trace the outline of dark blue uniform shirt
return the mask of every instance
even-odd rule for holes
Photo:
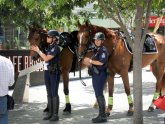
[[[58,45],[56,44],[52,44],[52,45],[47,48],[49,49],[46,49],[46,55],[49,55],[56,56],[48,62],[49,65],[54,64],[58,64],[59,62],[60,49]]]
[[[102,66],[96,65],[95,65],[100,71],[105,70],[107,69],[107,65],[108,59],[109,54],[107,50],[104,46],[100,46],[102,47],[99,47],[97,51],[96,52],[96,53],[93,58],[93,60],[96,60],[101,62],[104,64]]]

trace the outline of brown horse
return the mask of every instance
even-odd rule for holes
[[[84,52],[87,48],[92,42],[93,35],[97,32],[102,32],[106,35],[106,39],[102,45],[106,46],[110,54],[109,58],[108,69],[109,67],[108,85],[109,94],[108,103],[107,114],[109,114],[112,109],[113,105],[113,100],[114,82],[114,78],[115,74],[119,74],[121,77],[123,81],[126,94],[127,94],[129,106],[128,115],[132,115],[133,113],[133,102],[130,91],[129,81],[128,72],[130,68],[132,59],[132,55],[127,49],[122,37],[119,36],[115,31],[102,27],[90,24],[87,21],[86,23],[82,25],[78,22],[79,27],[78,38],[79,42],[78,53],[81,58],[84,54]],[[157,46],[158,52],[159,53],[151,54],[143,54],[142,57],[142,66],[144,67],[148,65],[151,65],[152,69],[152,71],[157,80],[156,84],[156,88],[153,99],[154,101],[159,95],[160,89],[163,83],[165,84],[165,37],[161,35],[157,34],[151,34],[154,38]],[[154,107],[152,103],[147,111],[153,111]]]
[[[66,103],[65,109],[62,111],[65,113],[71,113],[71,106],[69,98],[69,72],[74,71],[75,71],[75,63],[73,62],[76,62],[76,54],[72,51],[71,50],[71,45],[69,48],[69,46],[62,43],[59,44],[63,44],[63,48],[60,55],[60,67],[63,81],[64,91]],[[35,44],[39,46],[42,51],[43,51],[46,46],[47,48],[46,41],[47,33],[46,35],[47,30],[42,29],[34,27],[29,29],[29,34],[28,39],[31,45]],[[66,41],[68,37],[69,38],[70,38],[68,42],[72,42],[72,47],[76,47],[78,42],[77,35],[78,31],[74,31],[71,33],[64,32],[60,34],[60,38],[65,38]],[[31,52],[30,54],[33,59],[37,59],[37,55],[36,52],[32,51]],[[59,39],[59,41],[63,40],[65,39]]]

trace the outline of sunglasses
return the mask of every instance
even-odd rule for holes
[[[47,38],[54,38],[51,36],[47,36]]]
[[[97,39],[94,40],[98,42],[99,40],[99,42],[103,40]]]

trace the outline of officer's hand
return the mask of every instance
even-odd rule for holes
[[[88,66],[90,66],[91,65],[90,60],[90,58],[85,57],[83,61],[83,65],[84,64]]]
[[[36,52],[40,50],[39,49],[37,45],[32,45],[31,48],[31,50],[36,51]]]

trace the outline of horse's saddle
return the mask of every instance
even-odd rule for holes
[[[58,45],[62,47],[68,46],[68,45],[72,43],[72,40],[70,39],[72,39],[70,34],[67,32],[62,32],[59,36],[59,41]]]
[[[156,43],[155,45],[155,41],[153,37],[154,36],[152,36],[148,34],[146,34],[146,35],[143,47],[143,54],[151,54],[158,53]],[[120,34],[124,40],[126,46],[128,51],[131,53],[132,53],[132,50],[128,43],[128,42],[123,32],[120,32]],[[130,34],[131,39],[134,39],[134,35],[132,34]]]
[[[153,37],[151,35],[147,34],[146,35],[146,36],[143,49],[144,52],[157,52],[157,48]]]
[[[71,34],[67,32],[62,32],[59,37],[59,41],[58,45],[62,47],[68,47],[70,51],[74,54],[76,53],[76,43],[75,43],[73,38]]]
[[[69,50],[74,54],[72,66],[70,72],[75,72],[77,69],[77,64],[76,61],[77,63],[77,58],[76,54],[77,44],[76,43],[78,42],[74,41],[78,39],[74,39],[76,38],[72,35],[72,31],[71,33],[66,32],[62,32],[59,37],[59,41],[58,45],[64,48],[64,47],[68,47]],[[75,33],[74,31],[73,33]]]

